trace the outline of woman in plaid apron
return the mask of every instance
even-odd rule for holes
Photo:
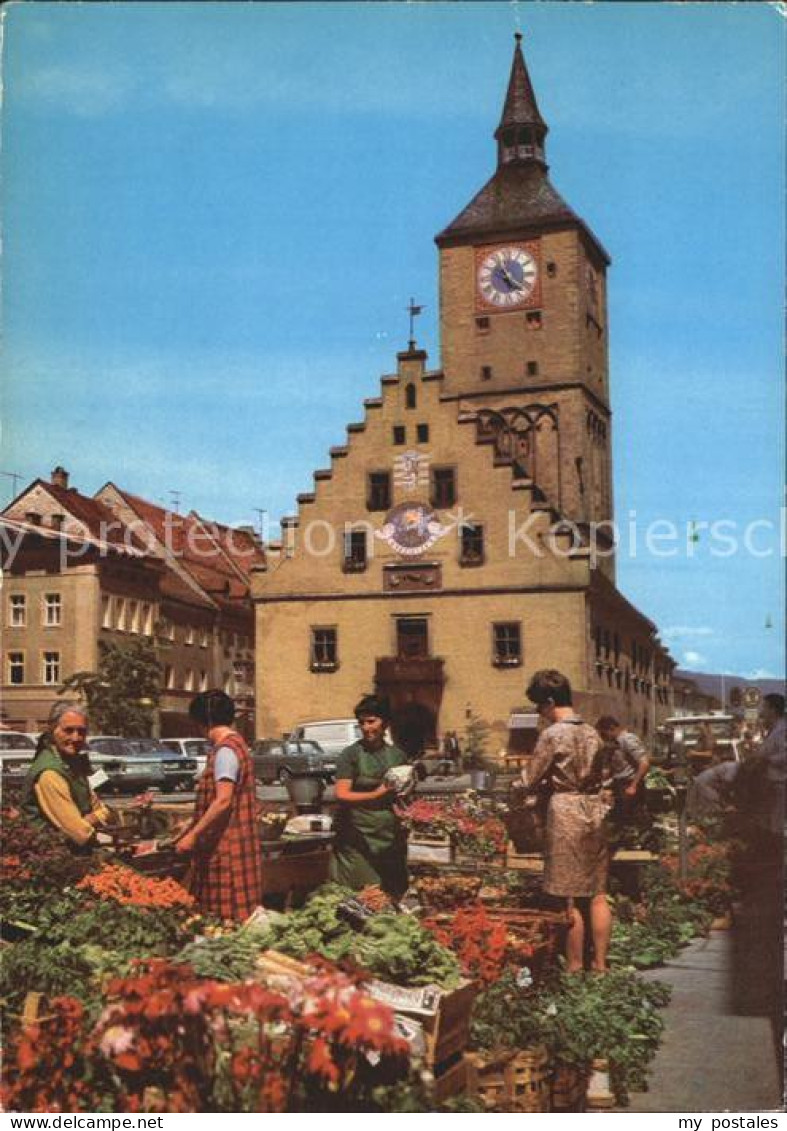
[[[203,912],[238,922],[244,921],[262,901],[262,867],[253,766],[245,741],[230,725],[234,718],[234,702],[223,691],[209,691],[200,694],[191,702],[189,716],[204,728],[211,745],[205,770],[198,783],[194,820],[175,846],[178,852],[192,854],[192,863],[188,886]]]

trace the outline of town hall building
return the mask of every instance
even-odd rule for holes
[[[523,690],[535,669],[554,666],[570,676],[580,713],[590,720],[610,712],[647,735],[668,711],[672,660],[658,639],[656,627],[617,590],[611,527],[613,507],[606,281],[610,258],[597,237],[551,185],[546,160],[546,134],[518,39],[500,123],[494,134],[498,163],[492,178],[435,240],[439,249],[441,369],[431,369],[414,339],[397,357],[397,371],[382,378],[380,396],[364,401],[364,420],[348,425],[346,444],[330,450],[330,466],[314,473],[314,491],[298,496],[298,513],[282,520],[282,549],[254,571],[252,589],[256,610],[258,732],[275,736],[302,720],[348,716],[362,693],[374,690],[389,695],[396,715],[394,734],[431,743],[450,729],[461,735],[470,717],[479,717],[491,728],[491,750],[522,747],[517,721],[527,709]]]

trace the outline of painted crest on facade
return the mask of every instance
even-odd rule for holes
[[[429,549],[438,539],[448,532],[449,528],[441,523],[437,514],[431,506],[417,502],[407,502],[398,505],[388,512],[385,522],[381,529],[375,532],[376,536],[392,547],[396,552],[406,556],[417,556]]]

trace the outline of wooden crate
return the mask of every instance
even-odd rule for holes
[[[551,1094],[551,1070],[547,1052],[542,1047],[488,1057],[473,1053],[468,1054],[468,1091],[479,1098],[489,1110],[528,1113],[544,1113],[552,1111]]]
[[[588,1070],[569,1065],[557,1065],[553,1071],[551,1083],[552,1112],[583,1112],[585,1109],[586,1095],[589,1076]]]
[[[506,852],[506,868],[511,869],[519,869],[537,873],[543,873],[544,869],[544,863],[543,854],[539,853],[519,853],[510,842]]]
[[[438,1071],[434,1071],[431,1089],[432,1098],[435,1104],[440,1104],[450,1098],[463,1094],[467,1091],[469,1070],[466,1054],[462,1053]]]
[[[454,853],[454,860],[456,864],[483,871],[506,868],[506,856],[505,852],[495,854],[491,856],[482,856],[465,851],[456,849]]]
[[[435,1012],[411,1011],[405,1006],[398,1007],[398,1011],[419,1021],[423,1027],[425,1042],[425,1064],[433,1071],[439,1070],[466,1050],[469,1039],[469,1031],[471,1012],[478,989],[476,982],[466,981],[455,990],[441,994]]]
[[[451,839],[447,836],[430,836],[426,834],[420,833],[416,836],[410,836],[408,841],[407,856],[408,863],[439,864],[452,864],[454,857],[454,852]]]

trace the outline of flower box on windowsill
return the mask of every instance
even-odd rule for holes
[[[485,564],[485,556],[482,554],[468,554],[460,556],[459,561],[460,567],[471,567],[469,568],[479,567]]]
[[[310,670],[317,673],[326,672],[333,672],[337,670],[339,666],[338,661],[324,661],[320,662],[312,662],[310,666]]]
[[[357,573],[364,572],[367,568],[367,560],[344,559],[342,565],[342,569],[344,573]]]
[[[501,668],[514,667],[518,667],[522,665],[522,661],[520,657],[495,657],[493,660],[493,666]]]

